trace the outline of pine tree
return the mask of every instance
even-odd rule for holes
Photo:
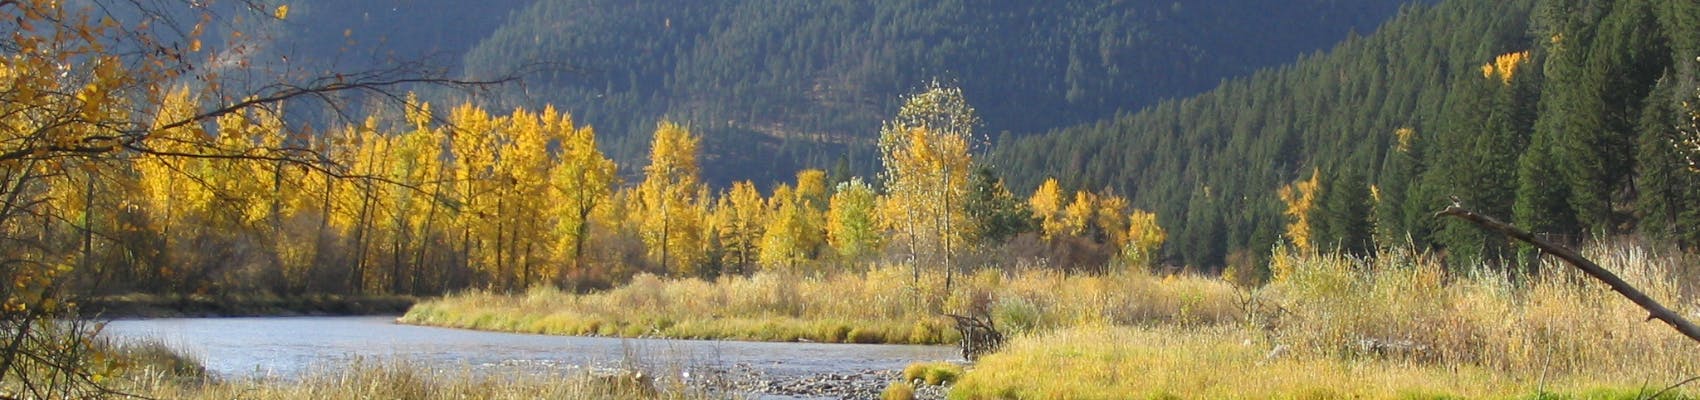
[[[973,178],[972,188],[965,205],[975,226],[979,227],[978,237],[980,241],[991,243],[1001,243],[1014,236],[1034,229],[1032,213],[1026,204],[1016,199],[1000,179],[995,178],[989,168],[977,168]]]

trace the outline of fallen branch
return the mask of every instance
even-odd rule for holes
[[[976,360],[982,355],[994,352],[1003,345],[1004,335],[996,329],[990,316],[986,316],[982,319],[972,316],[963,316],[952,314],[943,314],[956,320],[956,329],[961,332],[963,336],[959,345],[962,350],[964,358],[971,362]]]
[[[1656,319],[1664,322],[1693,341],[1700,342],[1700,328],[1677,313],[1666,307],[1604,268],[1584,257],[1574,250],[1536,238],[1533,234],[1487,216],[1476,213],[1455,204],[1436,214],[1437,217],[1446,216],[1459,218],[1520,241],[1528,243],[1547,253],[1558,257],[1590,276],[1607,284],[1610,288],[1649,312],[1648,321]]]

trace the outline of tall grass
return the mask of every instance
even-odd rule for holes
[[[295,379],[244,379],[190,383],[159,374],[138,377],[130,384],[137,389],[134,393],[156,398],[185,399],[419,399],[676,399],[706,399],[724,397],[709,390],[688,387],[678,382],[652,382],[628,374],[598,375],[583,371],[550,373],[530,372],[479,373],[463,369],[440,370],[402,361],[356,362],[350,365],[328,366],[320,372]]]
[[[107,397],[122,398],[127,397],[173,399],[478,399],[702,399],[727,398],[736,394],[721,385],[712,372],[693,370],[696,381],[688,382],[678,377],[690,367],[680,358],[662,354],[659,359],[640,360],[644,355],[629,351],[621,368],[553,368],[541,370],[502,367],[498,370],[475,369],[469,366],[441,368],[397,359],[357,359],[343,363],[318,365],[304,376],[221,379],[208,376],[198,360],[182,354],[159,342],[139,342],[102,345],[120,366],[105,383],[113,392]]]
[[[1005,351],[986,357],[956,385],[952,398],[1125,398],[1136,397],[1229,398],[1491,398],[1534,397],[1640,398],[1700,372],[1700,346],[1661,324],[1646,321],[1647,313],[1566,265],[1544,263],[1536,275],[1514,278],[1484,266],[1463,274],[1450,274],[1440,263],[1416,253],[1392,251],[1375,260],[1277,251],[1272,260],[1273,282],[1247,299],[1243,323],[1203,327],[1095,325],[1018,338]],[[1680,310],[1700,310],[1691,293],[1696,282],[1681,259],[1658,256],[1632,245],[1590,246],[1584,253],[1659,300]]]
[[[1098,276],[1070,275],[1042,269],[987,270],[956,280],[957,288],[945,294],[943,273],[923,273],[917,281],[907,267],[887,265],[864,272],[811,277],[767,271],[746,277],[724,277],[712,282],[692,279],[668,280],[642,274],[627,285],[604,292],[576,295],[541,287],[517,296],[472,291],[418,304],[400,319],[405,323],[515,332],[575,335],[644,336],[781,341],[938,344],[955,342],[959,338],[945,314],[991,313],[1001,328],[1018,332],[1041,331],[1090,323],[1138,324],[1143,323],[1207,324],[1233,320],[1238,316],[1233,287],[1217,280],[1190,276],[1158,277],[1136,271]]]

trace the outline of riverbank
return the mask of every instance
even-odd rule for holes
[[[247,295],[229,296],[187,295],[127,294],[95,297],[82,301],[79,308],[84,316],[114,319],[143,318],[257,317],[262,316],[330,316],[397,315],[404,313],[420,299],[411,296],[389,295],[356,296],[334,295],[309,295],[293,296]]]
[[[468,292],[419,303],[399,319],[401,323],[482,330],[563,335],[899,344],[952,344],[961,337],[946,314],[990,313],[999,327],[1013,334],[1042,331],[1094,322],[1120,324],[1217,324],[1236,319],[1235,290],[1224,281],[1192,276],[1155,276],[1141,272],[1122,272],[1101,276],[1070,275],[1048,270],[988,271],[954,278],[955,289],[946,294],[943,273],[923,272],[918,279],[905,267],[884,266],[864,272],[846,272],[818,278],[764,271],[748,277],[724,277],[714,281],[663,279],[645,274],[626,286],[591,294],[572,294],[545,287],[514,295],[481,292]]]
[[[1428,258],[1391,251],[1374,260],[1277,252],[1272,263],[1275,280],[1258,292],[1243,323],[1213,326],[1133,325],[1087,325],[1020,337],[971,368],[952,390],[951,399],[1052,398],[1101,399],[1132,398],[1350,398],[1359,399],[1528,398],[1645,399],[1691,377],[1700,367],[1700,347],[1663,324],[1646,321],[1646,312],[1564,265],[1545,264],[1542,275],[1514,281],[1496,270],[1450,271]],[[1593,259],[1666,304],[1684,310],[1697,310],[1694,273],[1680,257],[1660,257],[1633,247],[1595,248],[1585,251]],[[1694,388],[1680,385],[1656,398],[1694,398]]]

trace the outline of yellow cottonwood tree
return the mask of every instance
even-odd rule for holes
[[[496,265],[491,247],[496,245],[487,242],[486,238],[495,236],[496,203],[489,198],[499,189],[495,168],[499,146],[497,133],[506,123],[503,118],[491,116],[487,111],[469,104],[464,104],[453,109],[450,115],[450,123],[455,129],[450,139],[454,162],[455,202],[454,224],[458,231],[460,246],[460,265],[483,272],[488,285],[494,286],[501,272],[493,269]]]
[[[1085,236],[1097,215],[1097,195],[1082,190],[1075,193],[1073,201],[1062,211],[1061,229],[1059,233],[1072,236]]]
[[[1034,215],[1039,221],[1043,238],[1049,240],[1059,235],[1066,234],[1063,218],[1063,210],[1065,206],[1061,189],[1055,178],[1048,178],[1038,187],[1029,199],[1029,205]]]
[[[591,127],[575,127],[570,115],[563,113],[556,120],[554,129],[560,137],[560,153],[551,180],[551,197],[554,204],[552,214],[555,239],[554,252],[558,264],[565,265],[554,271],[553,279],[560,280],[566,275],[581,272],[585,265],[585,247],[591,233],[591,214],[610,201],[618,181],[616,164],[598,150],[595,134]]]
[[[917,262],[936,263],[946,271],[946,291],[950,288],[954,270],[952,254],[966,245],[977,230],[964,205],[971,186],[972,157],[969,152],[974,126],[980,122],[959,89],[933,82],[929,88],[906,99],[896,118],[883,124],[879,144],[884,170],[882,175],[887,192],[883,206],[888,227]],[[918,281],[919,266],[915,264],[915,276]]]
[[[492,239],[496,245],[495,258],[498,270],[505,271],[506,286],[510,288],[526,288],[544,277],[543,259],[547,257],[539,253],[554,248],[553,228],[544,224],[545,214],[550,202],[543,197],[548,193],[551,170],[556,164],[548,148],[562,135],[556,132],[562,129],[563,118],[551,107],[538,114],[519,108],[509,116],[503,149],[498,152],[501,158],[495,169],[498,181],[496,197],[496,236]]]
[[[434,117],[429,103],[422,103],[410,95],[404,121],[413,129],[396,137],[395,164],[389,178],[406,187],[400,188],[386,188],[393,198],[389,203],[396,209],[390,214],[393,234],[390,238],[390,256],[389,289],[393,292],[425,292],[423,286],[438,283],[447,272],[430,269],[426,266],[441,266],[442,262],[428,259],[438,247],[429,243],[438,233],[445,215],[443,199],[448,189],[445,184],[448,174],[447,155],[443,147],[447,139],[445,130],[433,126]]]
[[[878,198],[872,187],[857,178],[853,178],[849,182],[841,183],[836,189],[830,200],[827,222],[827,239],[840,258],[854,261],[870,255],[876,254],[883,244],[883,236],[878,228],[882,225],[877,208]]]
[[[824,170],[806,170],[798,173],[796,190],[783,185],[775,191],[770,203],[771,216],[765,229],[761,247],[760,260],[763,265],[769,267],[794,267],[801,262],[814,258],[826,240]]]
[[[1120,247],[1120,251],[1123,262],[1128,266],[1137,267],[1149,266],[1156,256],[1158,251],[1166,240],[1166,231],[1158,224],[1156,213],[1135,209],[1127,217],[1127,229],[1123,236],[1126,240]]]
[[[698,178],[697,147],[699,140],[684,127],[669,121],[662,121],[658,125],[653,138],[649,165],[645,169],[645,179],[639,187],[637,216],[643,220],[641,234],[651,261],[669,273],[693,277],[699,273],[698,267],[705,261],[704,220],[698,209],[698,195],[702,188]]]
[[[1096,227],[1096,232],[1104,236],[1100,238],[1106,244],[1118,249],[1127,243],[1129,203],[1125,198],[1104,191],[1096,196],[1097,200],[1095,205],[1092,224]]]
[[[1316,206],[1317,191],[1320,185],[1320,171],[1313,170],[1310,178],[1284,186],[1279,191],[1279,197],[1286,206],[1284,212],[1290,219],[1283,234],[1301,251],[1314,251],[1312,240],[1312,229],[1313,225],[1310,220],[1311,212]]]
[[[802,220],[799,216],[802,206],[798,204],[796,192],[788,184],[782,184],[776,188],[769,202],[768,219],[761,238],[758,255],[759,264],[765,269],[789,269],[806,258],[798,249],[801,245],[799,234],[804,229]]]
[[[731,189],[720,198],[715,209],[716,231],[722,250],[722,265],[732,268],[731,273],[740,274],[748,272],[748,268],[755,265],[760,255],[761,244],[767,223],[768,215],[766,203],[752,183],[748,181],[741,181],[734,184]]]

